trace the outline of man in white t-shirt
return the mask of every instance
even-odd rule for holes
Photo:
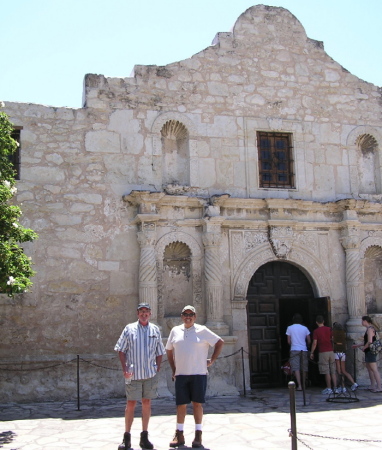
[[[203,403],[205,403],[205,395],[207,384],[207,368],[213,364],[221,352],[224,342],[221,338],[210,330],[206,326],[195,324],[196,312],[194,306],[188,305],[183,308],[181,315],[183,324],[172,329],[168,338],[166,349],[168,360],[171,367],[175,386],[177,413],[177,425],[175,435],[169,447],[177,447],[185,444],[184,433],[184,423],[187,410],[187,404],[192,403],[195,422],[195,437],[192,443],[193,448],[202,447],[202,435]],[[209,347],[214,347],[212,355],[208,360]]]
[[[297,390],[302,391],[301,382],[301,368],[303,372],[303,380],[305,377],[305,373],[308,372],[308,347],[311,343],[310,333],[307,327],[302,324],[302,316],[296,312],[293,317],[293,325],[289,326],[286,331],[288,342],[290,346],[290,360],[291,370],[294,372],[297,383]],[[300,359],[302,359],[302,367],[300,367]]]

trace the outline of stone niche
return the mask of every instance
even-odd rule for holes
[[[164,329],[165,335],[175,325],[179,324],[180,318],[180,313],[185,304],[193,304],[193,291],[192,274],[191,253],[190,249],[185,243],[179,242],[174,242],[166,246],[163,259],[163,271],[162,275],[163,285],[163,299]]]
[[[364,278],[365,294],[366,310],[368,314],[382,314],[382,248],[378,246],[372,246],[366,250],[364,260]]]

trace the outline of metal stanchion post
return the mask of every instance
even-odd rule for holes
[[[290,405],[291,427],[291,449],[293,450],[297,450],[297,435],[296,414],[295,392],[295,383],[292,381],[288,383],[289,394],[290,400]]]
[[[242,364],[243,381],[243,393],[245,397],[246,395],[246,390],[245,381],[245,377],[244,360],[244,356],[243,354],[244,350],[242,346],[241,348]]]
[[[80,393],[79,376],[79,355],[77,355],[77,410],[80,411]]]

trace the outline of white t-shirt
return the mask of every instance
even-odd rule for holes
[[[208,373],[207,366],[208,351],[210,346],[214,346],[221,338],[206,327],[202,325],[194,324],[191,328],[186,328],[184,324],[173,327],[168,338],[166,346],[166,350],[173,350],[176,369],[175,375],[205,375]]]
[[[286,335],[290,336],[291,340],[291,351],[307,351],[306,337],[310,334],[308,328],[300,324],[294,324],[289,326],[286,331]]]

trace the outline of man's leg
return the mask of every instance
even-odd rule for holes
[[[131,428],[134,418],[134,413],[136,405],[136,401],[130,400],[128,400],[126,405],[125,412],[125,432],[129,432],[130,433]]]
[[[184,424],[187,410],[187,404],[183,404],[181,405],[177,405],[177,423],[180,424]]]
[[[174,448],[185,444],[184,433],[184,425],[187,409],[187,404],[176,405],[177,415],[177,423],[175,435],[173,439],[170,443],[170,447]]]
[[[325,374],[324,377],[325,375],[325,380],[327,388],[330,389],[331,389],[331,379],[330,374]]]
[[[193,408],[193,412],[195,423],[196,425],[200,425],[202,424],[203,416],[203,407],[202,403],[192,402]]]
[[[192,404],[193,406],[193,410],[195,425],[195,437],[192,443],[192,448],[197,448],[202,447],[202,428],[203,412],[203,408],[202,403],[194,402],[193,400]]]
[[[297,389],[300,390],[301,390],[301,379],[300,370],[295,370],[294,373],[297,383]]]
[[[148,426],[151,415],[151,399],[142,399],[142,431],[148,431]]]

